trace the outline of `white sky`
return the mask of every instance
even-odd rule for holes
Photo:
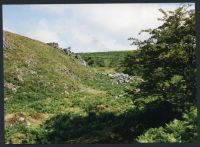
[[[126,40],[130,37],[134,37],[144,39],[148,37],[148,35],[144,34],[140,36],[137,34],[143,29],[155,28],[163,23],[156,19],[162,17],[162,14],[157,10],[161,8],[165,10],[173,10],[177,8],[180,4],[158,4],[160,3],[154,4],[149,3],[147,4],[78,4],[56,5],[9,5],[3,6],[3,28],[9,31],[18,33],[44,42],[58,42],[62,48],[70,46],[74,52],[93,52],[117,50],[131,50],[136,49],[136,46],[130,46],[131,41]],[[194,5],[191,7],[194,8]]]

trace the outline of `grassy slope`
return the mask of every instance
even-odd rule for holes
[[[68,92],[80,89],[81,87],[81,79],[91,77],[92,74],[89,75],[88,69],[79,64],[76,60],[74,60],[68,56],[66,56],[63,52],[56,49],[52,48],[45,44],[41,42],[29,39],[29,38],[6,32],[6,37],[12,48],[4,50],[4,70],[5,96],[7,100],[6,103],[6,112],[21,111],[26,110],[29,105],[35,104],[39,107],[40,106],[36,104],[42,101],[46,101],[47,97],[50,100],[56,97],[58,99],[64,98]],[[22,103],[27,102],[26,108],[20,105],[21,101]],[[15,105],[11,107],[8,106],[14,102],[18,103],[19,105]],[[43,111],[41,105],[41,108],[37,108],[37,110]],[[11,90],[15,88],[17,91]]]
[[[132,103],[130,99],[116,99],[117,96],[123,93],[124,86],[120,85],[113,85],[111,80],[107,77],[95,74],[95,72],[86,67],[83,66],[74,59],[68,56],[61,51],[50,47],[44,43],[15,34],[6,32],[6,37],[11,47],[10,49],[4,49],[4,65],[5,109],[6,131],[6,143],[34,143],[43,142],[40,140],[34,139],[34,130],[39,130],[44,127],[39,126],[45,123],[46,119],[50,119],[59,115],[68,115],[72,117],[80,117],[87,116],[93,112],[97,115],[104,113],[112,113],[117,115],[122,113],[133,107]],[[73,142],[95,142],[93,136],[88,137],[83,135],[83,139],[78,139]],[[101,134],[103,130],[99,130],[99,134]],[[93,131],[91,129],[91,135]]]

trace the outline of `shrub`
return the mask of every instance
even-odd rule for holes
[[[172,142],[187,143],[197,141],[197,108],[193,107],[192,107],[189,112],[183,114],[183,116],[182,120],[179,120],[175,119],[171,122],[163,127],[156,128],[152,128],[148,130],[143,134],[139,136],[136,140],[137,142],[144,143],[174,143]]]

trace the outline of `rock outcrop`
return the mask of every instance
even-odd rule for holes
[[[133,77],[128,75],[129,74],[119,73],[112,73],[114,74],[108,73],[100,73],[101,75],[105,75],[109,77],[113,80],[113,84],[125,84],[130,83],[133,79]]]
[[[6,39],[4,35],[3,36],[3,48],[10,48],[10,46]]]
[[[109,74],[107,75],[113,79],[113,83],[119,84],[117,83],[125,84],[131,82],[132,78],[132,77],[127,74],[121,73],[117,73],[113,74]]]
[[[68,48],[64,48],[63,50],[67,55],[71,55],[72,53],[70,49]]]
[[[82,59],[80,55],[71,51],[71,47],[65,48],[63,48],[63,49],[59,47],[59,44],[54,42],[49,42],[51,43],[47,43],[48,45],[52,47],[57,49],[61,49],[68,55],[72,57],[77,59],[82,65],[87,66],[87,62],[86,61]]]
[[[48,44],[48,45],[54,48],[60,49],[59,48],[59,44],[55,42],[46,43]]]
[[[75,58],[79,60],[79,61],[82,65],[87,66],[87,62],[84,60],[82,58],[79,54],[75,54]]]

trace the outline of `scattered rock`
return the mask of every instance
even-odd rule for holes
[[[118,83],[125,84],[131,82],[133,78],[127,74],[121,73],[116,73],[112,74],[108,74],[106,75],[113,79],[113,84],[120,84]],[[105,76],[105,73],[104,74]]]
[[[25,118],[24,117],[20,117],[19,120],[20,122],[24,122],[25,120]]]
[[[75,54],[75,58],[79,60],[79,61],[82,65],[87,66],[87,62],[81,58],[82,57],[78,54]]]
[[[113,98],[118,99],[119,99],[119,96],[116,96]]]
[[[70,49],[71,48],[64,48],[63,50],[67,55],[71,55],[72,53]]]
[[[75,54],[75,58],[78,59],[82,59],[80,55],[79,54]]]
[[[5,96],[4,101],[8,101],[11,97],[6,97]]]
[[[10,48],[10,46],[7,40],[6,39],[4,33],[3,36],[3,48]]]
[[[140,91],[141,90],[137,88],[136,90],[135,88],[135,93],[139,93]]]
[[[73,52],[71,52],[70,56],[74,58],[76,57],[76,54]]]
[[[36,71],[30,70],[29,69],[29,73],[33,75],[36,75],[38,73]]]
[[[79,54],[71,52],[72,51],[68,50],[65,52],[70,56],[78,60],[82,65],[87,66],[87,62],[84,60],[82,58]]]
[[[13,91],[13,93],[16,93],[18,88],[20,87],[13,85],[15,84],[9,83],[5,83],[5,85],[4,86],[9,89]]]
[[[51,43],[47,43],[48,45],[54,48],[60,49],[59,48],[59,44],[54,42],[49,42]]]
[[[113,97],[115,98],[113,99],[117,99],[122,98],[126,95],[125,94],[121,94]]]
[[[64,85],[64,92],[65,94],[69,94],[68,91],[68,87],[66,83]]]
[[[31,124],[28,120],[26,123],[27,126],[30,126]]]
[[[5,96],[4,101],[6,101],[10,98],[6,97]]]
[[[17,68],[15,74],[18,80],[23,82],[24,81],[22,77],[23,77],[23,74],[21,69]]]
[[[66,75],[70,73],[69,69],[65,68],[61,68],[60,71],[62,74],[66,74]]]
[[[29,59],[25,61],[25,64],[29,67],[35,66],[37,64],[33,59]]]

